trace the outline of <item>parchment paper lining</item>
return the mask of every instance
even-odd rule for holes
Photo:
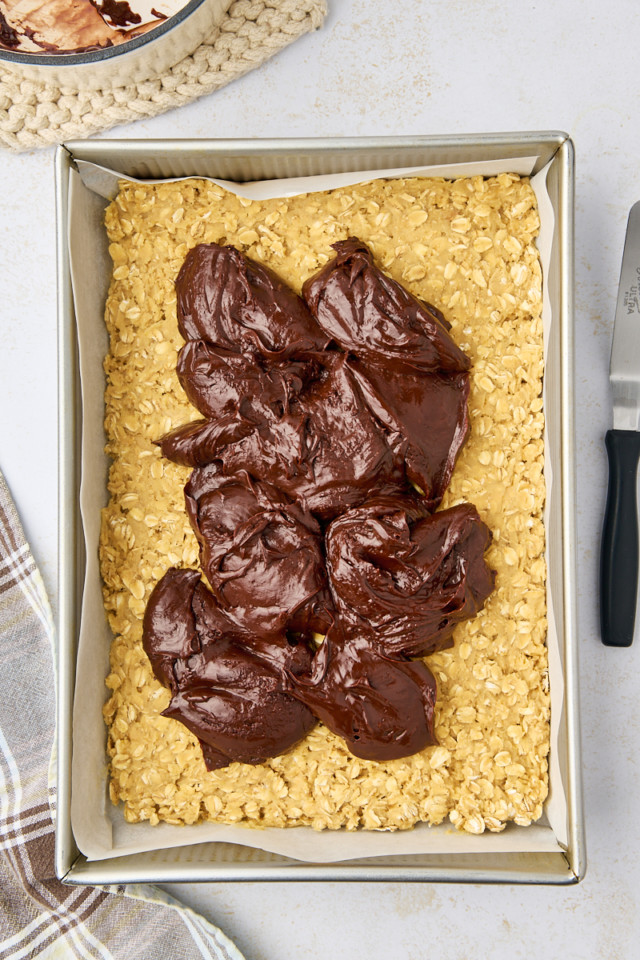
[[[457,832],[448,823],[433,827],[423,823],[406,832],[343,831],[316,832],[310,827],[283,829],[205,823],[181,827],[169,825],[129,824],[108,799],[108,774],[102,706],[105,700],[104,680],[109,668],[109,649],[112,636],[104,615],[98,556],[100,509],[108,502],[106,484],[109,462],[104,452],[104,374],[102,364],[109,345],[102,315],[112,267],[103,223],[105,203],[117,194],[119,179],[133,179],[86,161],[77,161],[78,172],[70,171],[69,222],[71,272],[78,333],[82,393],[81,510],[87,554],[76,677],[72,754],[72,827],[79,849],[91,860],[212,841],[237,843],[304,861],[331,862],[388,855],[558,851],[567,845],[568,812],[559,759],[559,742],[563,700],[562,660],[552,595],[561,588],[561,573],[549,550],[549,506],[556,493],[552,480],[553,468],[545,435],[547,562],[548,642],[551,715],[550,790],[542,820],[525,828],[510,823],[503,833],[477,836]],[[538,157],[373,171],[238,184],[207,177],[228,190],[256,200],[333,189],[375,179],[414,176],[492,176],[507,171],[529,176]],[[544,279],[548,276],[554,227],[554,210],[546,188],[547,166],[532,178],[542,224],[538,240]],[[553,318],[547,290],[543,282],[543,325],[546,368]],[[543,390],[547,423],[553,391],[560,388],[545,377]]]

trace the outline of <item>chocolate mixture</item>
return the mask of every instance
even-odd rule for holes
[[[491,534],[470,504],[436,513],[468,431],[469,358],[454,344],[443,316],[376,269],[370,252],[358,239],[335,243],[336,257],[304,285],[301,299],[270,271],[229,246],[199,245],[189,252],[176,281],[179,329],[186,342],[179,355],[177,372],[185,393],[203,416],[159,440],[164,456],[195,468],[184,491],[188,514],[199,542],[201,564],[212,589],[207,590],[196,571],[169,570],[152,593],[145,616],[143,641],[157,677],[173,694],[165,715],[179,719],[199,738],[208,770],[237,761],[255,763],[283,752],[304,737],[317,717],[343,738],[354,755],[375,761],[406,757],[434,743],[435,678],[419,658],[451,645],[454,625],[476,614],[493,588],[494,576],[483,559]]]
[[[199,738],[208,770],[224,767],[234,760],[255,764],[286,751],[306,735],[315,723],[314,715],[285,689],[286,675],[309,670],[311,658],[305,644],[291,644],[281,636],[262,643],[230,620],[220,608],[201,580],[198,571],[170,569],[155,588],[146,610],[144,621],[145,648],[157,678],[171,689],[172,700],[164,715],[177,718]]]
[[[151,18],[145,21],[135,9],[136,0],[29,0],[0,0],[0,48],[26,54],[47,55],[61,55],[90,52],[120,44],[146,33],[167,19],[167,15],[152,8]],[[175,0],[175,13],[183,6],[187,0]]]

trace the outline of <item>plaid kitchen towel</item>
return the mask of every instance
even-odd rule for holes
[[[111,960],[188,960],[195,957],[217,960],[243,960],[242,955],[220,930],[155,887],[143,885],[126,885],[101,888],[70,886],[58,882],[54,872],[55,767],[52,756],[55,720],[55,699],[52,650],[54,632],[51,612],[40,574],[35,565],[2,474],[0,477],[0,960],[27,960],[36,956],[48,960],[68,960],[72,958]]]

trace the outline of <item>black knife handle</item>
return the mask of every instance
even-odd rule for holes
[[[604,645],[628,648],[633,642],[638,580],[638,555],[637,472],[640,455],[640,433],[635,431],[611,430],[606,433],[605,441],[609,462],[609,482],[602,537],[600,578],[601,600],[601,638]]]

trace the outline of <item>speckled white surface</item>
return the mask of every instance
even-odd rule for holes
[[[577,150],[576,263],[576,390],[577,412],[579,612],[584,772],[589,867],[585,882],[572,888],[413,885],[301,884],[203,885],[172,889],[219,924],[250,960],[434,958],[441,960],[601,960],[630,960],[640,955],[638,906],[640,833],[640,635],[631,649],[616,651],[600,645],[597,617],[597,567],[606,475],[603,435],[611,423],[607,375],[611,331],[626,219],[631,204],[640,198],[640,85],[638,78],[640,7],[636,0],[520,0],[329,0],[330,13],[323,30],[298,42],[273,61],[210,98],[162,117],[118,129],[109,135],[123,137],[349,135],[563,129],[573,136]],[[0,263],[2,268],[0,464],[11,487],[46,583],[53,595],[56,569],[56,358],[53,150],[18,156],[0,153]]]

